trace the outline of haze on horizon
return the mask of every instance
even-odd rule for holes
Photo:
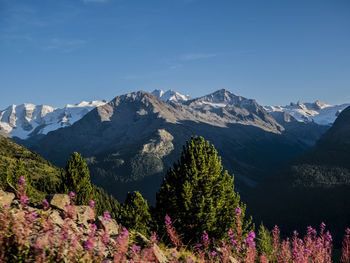
[[[174,0],[63,0],[59,1],[11,0],[0,0],[0,110],[11,104],[31,103],[52,105],[59,107],[69,103],[74,104],[83,100],[110,99],[118,95],[138,90],[173,89],[181,93],[196,97],[224,88],[238,95],[256,99],[261,105],[283,105],[298,101],[312,102],[318,99],[330,104],[350,103],[350,2],[345,0],[328,1],[324,0],[248,1]]]

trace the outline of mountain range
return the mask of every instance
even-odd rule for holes
[[[45,135],[49,132],[65,127],[69,126],[79,120],[89,112],[96,107],[104,105],[107,101],[97,101],[88,102],[83,101],[74,105],[69,104],[62,108],[58,108],[47,105],[36,105],[27,103],[19,105],[10,105],[5,109],[0,111],[0,134],[12,137],[16,137],[23,140],[40,135]],[[313,103],[303,103],[299,102],[284,106],[264,106],[264,108],[276,120],[284,123],[294,121],[307,123],[314,122],[320,125],[330,126],[334,121],[341,111],[350,105],[348,102],[340,105],[332,105],[326,104],[320,101],[316,101]],[[218,109],[226,107],[228,105],[232,105],[233,101],[225,100],[225,98],[210,98],[206,96],[200,98],[192,99],[187,95],[184,95],[174,90],[165,91],[157,89],[151,93],[167,103],[179,103],[188,105],[198,110]],[[239,108],[244,105],[238,105]]]
[[[71,118],[69,124],[56,117],[55,121],[38,124],[38,118],[32,118],[15,115],[15,120],[23,119],[33,126],[34,133],[29,129],[25,140],[15,140],[35,151],[56,165],[63,167],[70,154],[75,151],[83,155],[89,166],[93,183],[102,187],[121,200],[128,191],[140,190],[151,203],[166,170],[179,159],[182,147],[193,135],[202,136],[213,143],[218,150],[225,168],[235,175],[237,188],[242,189],[256,185],[274,170],[279,169],[293,157],[310,149],[316,141],[329,127],[308,121],[299,121],[287,112],[277,112],[272,114],[254,100],[245,98],[222,89],[208,95],[192,99],[171,90],[167,92],[155,91],[151,93],[140,91],[118,96],[108,103],[100,102],[96,105],[87,102],[87,108],[75,106],[81,111],[89,111],[78,120]],[[54,124],[63,127],[46,133]],[[70,107],[65,107],[65,110],[55,110],[69,116],[67,112]],[[10,119],[4,112],[1,120],[5,122]],[[15,135],[18,128],[13,127],[12,134]]]

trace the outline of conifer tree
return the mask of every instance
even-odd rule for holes
[[[27,187],[26,187],[28,192],[28,189],[30,192],[30,183],[27,172],[26,171],[24,167],[23,162],[21,159],[18,159],[15,164],[15,168],[14,166],[13,172],[7,171],[7,176],[6,180],[8,185],[15,190],[16,188],[17,190],[18,180],[22,177],[24,177],[26,182]]]
[[[70,157],[67,163],[65,168],[65,172],[62,176],[62,181],[66,192],[72,191],[72,192],[76,193],[77,198],[76,201],[77,204],[88,204],[88,201],[93,198],[93,194],[92,187],[90,181],[90,176],[88,168],[86,163],[81,156],[81,155],[76,152],[74,152]]]
[[[212,144],[200,137],[192,137],[190,142],[187,142],[184,148],[180,159],[167,173],[157,194],[156,201],[156,208],[158,215],[158,225],[164,225],[164,215],[169,215],[177,231],[183,236],[184,242],[188,242],[192,243],[199,240],[204,231],[211,237],[218,239],[223,238],[230,228],[235,229],[235,209],[240,206],[242,221],[244,217],[245,205],[240,202],[240,197],[238,193],[234,192],[233,177],[229,175],[227,171],[223,171],[221,160]],[[243,228],[247,228],[250,223],[248,221],[243,224]]]
[[[261,224],[258,231],[257,246],[257,248],[260,254],[264,253],[268,256],[270,256],[272,252],[273,248],[273,240],[271,232],[262,224]]]
[[[125,227],[133,229],[141,233],[146,235],[150,235],[150,225],[152,220],[148,204],[147,202],[138,191],[130,193],[130,191],[127,195],[124,206],[121,218],[121,222]]]

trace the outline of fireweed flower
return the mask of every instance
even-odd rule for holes
[[[104,214],[103,218],[106,220],[110,220],[111,218],[110,214],[108,213],[110,212],[104,212]]]
[[[172,224],[171,219],[166,213],[165,219],[165,223],[168,225]]]
[[[241,215],[242,211],[241,211],[240,207],[237,207],[235,210],[235,214],[237,215]]]
[[[330,233],[328,231],[325,236],[326,241],[331,242],[332,242],[332,237]]]
[[[75,199],[76,195],[74,192],[70,192],[69,195],[70,199],[73,200]]]
[[[151,242],[154,243],[158,243],[158,241],[159,241],[156,233],[154,231],[151,236]]]
[[[254,232],[250,232],[244,241],[244,242],[250,246],[255,246],[255,242],[254,241],[255,237],[256,237]]]
[[[106,231],[101,237],[104,244],[108,244],[109,242],[109,235]]]
[[[89,200],[89,206],[94,209],[95,208],[95,204],[94,200]]]
[[[49,204],[47,200],[45,198],[42,202],[43,209],[46,210],[49,208]]]
[[[211,254],[213,256],[214,256],[218,253],[216,251],[212,251]]]
[[[138,253],[140,252],[140,246],[138,246],[135,244],[134,243],[131,247],[132,251],[137,254]]]
[[[29,220],[33,222],[37,221],[38,219],[38,215],[36,211],[32,211],[30,214]]]
[[[20,198],[20,203],[23,205],[27,204],[29,200],[29,199],[26,195],[22,195]]]
[[[25,185],[26,183],[26,181],[24,177],[22,176],[18,179],[18,183],[21,185]]]
[[[123,236],[128,236],[129,235],[129,231],[125,228],[123,228],[122,233]]]
[[[90,239],[84,243],[84,248],[90,251],[92,250],[94,245],[93,240]]]
[[[208,234],[204,232],[202,236],[202,240],[205,245],[208,245],[210,242]]]
[[[91,224],[91,226],[90,226],[93,231],[96,231],[97,230],[97,226],[95,224]]]

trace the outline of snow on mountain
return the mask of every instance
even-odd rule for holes
[[[237,107],[242,107],[244,108],[253,104],[256,104],[255,100],[245,98],[234,94],[224,89],[220,89],[208,95],[197,98],[196,98],[185,103],[193,107],[202,107],[206,105],[216,108],[223,108],[229,105],[233,105]]]
[[[189,100],[191,98],[187,95],[183,95],[171,89],[167,91],[163,92],[165,91],[157,89],[152,92],[153,96],[154,95],[166,102],[177,102],[181,103]]]
[[[275,112],[285,112],[289,114],[293,117],[300,122],[314,122],[321,125],[331,125],[335,120],[342,110],[343,110],[350,105],[349,103],[338,105],[332,105],[326,104],[318,100],[313,103],[303,103],[299,102],[295,103],[290,103],[290,105],[284,106],[265,106],[265,109],[272,114]]]
[[[45,105],[24,104],[18,105],[12,105],[0,112],[0,131],[4,133],[24,139],[37,134],[46,134],[51,131],[55,130],[59,128],[69,126],[83,117],[83,116],[94,108],[106,104],[102,101],[96,101],[88,102],[84,101],[74,105],[67,104],[64,108],[56,108],[51,106]]]

